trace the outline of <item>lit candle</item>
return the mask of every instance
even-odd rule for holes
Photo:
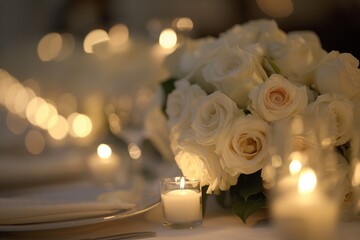
[[[331,199],[321,192],[316,189],[317,180],[314,171],[310,169],[305,169],[299,176],[297,191],[288,192],[281,195],[274,199],[272,206],[272,213],[281,233],[285,235],[285,238],[292,239],[333,239],[336,237],[334,233],[337,216],[337,205],[335,200]]]
[[[201,224],[202,220],[201,194],[200,185],[198,180],[187,180],[183,177],[179,178],[175,178],[175,182],[170,179],[166,179],[162,181],[162,192],[161,197],[163,206],[164,218],[164,225],[175,228],[190,228],[197,225]],[[177,189],[172,189],[174,188],[170,186],[177,186]]]

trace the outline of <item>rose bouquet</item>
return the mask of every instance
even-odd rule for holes
[[[243,220],[266,204],[266,194],[262,183],[267,180],[263,170],[268,163],[272,153],[271,148],[276,142],[286,141],[294,150],[316,152],[322,139],[329,139],[334,148],[342,150],[337,163],[345,168],[343,176],[347,174],[350,159],[347,153],[348,145],[352,138],[356,124],[360,123],[359,114],[354,114],[355,102],[360,100],[360,73],[358,60],[349,53],[328,52],[323,49],[317,34],[309,31],[299,31],[286,33],[280,29],[275,21],[262,19],[235,26],[215,38],[209,37],[197,39],[189,39],[164,60],[171,78],[163,83],[166,95],[165,111],[170,134],[171,148],[178,166],[185,176],[200,178],[208,194],[217,194],[220,203],[226,205],[226,196],[230,196],[232,208]],[[275,137],[274,130],[289,125],[284,123],[298,116],[302,116],[302,134],[290,137],[285,133],[279,138]]]

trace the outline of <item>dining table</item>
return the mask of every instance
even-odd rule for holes
[[[48,222],[42,219],[35,222],[31,222],[9,223],[4,215],[0,213],[0,240],[76,240],[95,239],[124,233],[141,232],[154,232],[153,236],[145,239],[247,239],[262,239],[267,240],[284,239],[281,233],[273,222],[267,208],[262,209],[249,217],[245,223],[229,208],[225,208],[218,204],[216,195],[207,195],[206,199],[202,224],[193,228],[175,229],[164,226],[164,218],[160,193],[160,178],[182,174],[174,162],[163,161],[160,157],[149,148],[148,155],[144,155],[142,165],[156,170],[151,174],[147,173],[146,178],[140,176],[140,182],[146,180],[144,187],[148,184],[151,188],[138,190],[143,193],[137,201],[141,204],[134,210],[128,210],[114,214],[108,213],[98,216],[83,216],[79,219],[75,218],[66,221],[54,219]],[[91,156],[93,148],[82,148],[77,146],[49,150],[41,156],[31,157],[15,148],[3,148],[0,157],[0,200],[5,197],[10,201],[9,206],[18,211],[22,206],[18,210],[12,199],[18,196],[37,197],[44,193],[55,198],[66,195],[74,197],[88,197],[96,190],[100,188],[106,192],[111,192],[114,188],[95,181],[88,181],[94,177],[89,172],[89,166],[85,166],[87,156]],[[337,222],[336,239],[349,240],[360,239],[360,218]],[[132,184],[139,182],[139,178],[133,178],[132,172],[120,168],[122,172],[116,174],[127,176],[117,181],[125,181],[129,178],[133,179]],[[132,160],[125,157],[127,149],[121,146],[119,151],[114,149],[114,153],[121,154],[125,163]],[[0,201],[0,211],[10,210]],[[38,195],[33,195],[33,189],[37,189]],[[127,184],[115,187],[122,188]],[[126,164],[121,167],[126,168]],[[31,208],[26,209],[31,212]]]
[[[93,224],[82,226],[71,227],[52,230],[21,231],[13,232],[0,232],[0,239],[29,240],[54,239],[65,240],[96,239],[96,237],[110,236],[115,234],[142,231],[148,231],[155,232],[156,236],[147,239],[266,239],[270,240],[283,239],[276,230],[264,213],[255,214],[246,224],[229,209],[224,209],[220,207],[212,199],[209,203],[202,225],[191,229],[173,229],[163,226],[163,218],[161,204],[158,204],[148,211],[132,216],[114,221]],[[360,238],[360,225],[358,221],[341,222],[338,227],[338,239],[355,240]]]

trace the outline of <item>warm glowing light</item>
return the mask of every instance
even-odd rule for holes
[[[56,140],[60,140],[64,138],[65,138],[69,131],[69,126],[67,121],[63,116],[59,115],[56,120],[57,120],[50,129],[49,127],[48,131],[49,135]]]
[[[289,157],[290,161],[291,161],[289,166],[290,174],[294,175],[299,173],[300,172],[302,168],[302,164],[306,162],[307,160],[306,155],[303,154],[303,153],[296,151],[294,152],[292,152]]]
[[[303,170],[300,174],[298,184],[298,189],[299,193],[306,194],[313,192],[317,184],[317,178],[315,173],[311,168]]]
[[[19,90],[16,95],[14,101],[14,109],[17,115],[24,116],[25,116],[26,108],[29,101],[29,91],[25,88],[24,87],[20,89]]]
[[[177,42],[177,36],[174,30],[173,30],[169,28],[162,31],[159,38],[159,42],[160,46],[166,49],[175,47]]]
[[[297,161],[296,159],[292,161],[289,166],[290,174],[293,175],[294,175],[300,172],[302,168],[302,164],[298,159]]]
[[[122,24],[116,24],[109,30],[109,34],[110,42],[111,46],[117,49],[121,47],[128,41],[129,35],[129,31],[126,25]]]
[[[108,36],[107,32],[101,29],[96,29],[87,34],[87,35],[84,40],[83,46],[86,53],[93,53],[93,46],[99,43],[104,42],[109,40],[109,36]]]
[[[360,163],[358,162],[355,166],[353,175],[352,180],[352,184],[355,188],[356,187],[360,185]]]
[[[271,158],[271,163],[274,168],[278,168],[282,166],[282,160],[281,156],[275,154],[275,156],[274,154]]]
[[[47,120],[49,116],[49,107],[47,103],[44,99],[40,98],[38,98],[37,107],[34,114],[34,123],[44,129],[46,129],[47,124]]]
[[[106,144],[100,144],[97,149],[97,153],[100,158],[105,159],[109,159],[112,154],[112,149]]]
[[[26,111],[26,116],[28,120],[31,124],[36,125],[35,116],[36,110],[37,112],[38,102],[41,102],[42,99],[38,97],[33,97],[35,98],[31,99],[27,106]]]
[[[293,3],[292,0],[256,0],[258,6],[263,12],[271,17],[276,17],[280,18],[282,17],[286,17],[292,14],[294,9]]]
[[[174,20],[174,21],[176,28],[180,30],[181,31],[191,31],[193,28],[193,21],[189,18],[178,18]]]
[[[181,177],[180,182],[180,189],[183,190],[185,186],[185,178],[183,177]]]
[[[43,152],[43,151],[45,147],[45,139],[43,135],[38,131],[34,130],[32,130],[28,132],[25,137],[25,145],[27,150],[31,153],[35,155],[38,155]]]
[[[131,143],[130,145],[129,143],[128,150],[129,154],[131,158],[135,159],[139,159],[141,156],[141,150],[138,145],[137,145],[133,143]]]
[[[122,128],[121,126],[121,122],[119,117],[115,113],[111,113],[108,118],[109,126],[110,126],[110,130],[114,133],[120,133]]]
[[[37,52],[40,59],[41,60],[45,62],[50,61],[56,59],[59,55],[61,51],[63,43],[62,38],[62,36],[58,33],[50,33],[46,35],[38,42]]]
[[[70,127],[71,125],[70,133],[72,136],[81,138],[86,137],[91,133],[93,127],[91,119],[87,116],[83,114],[76,113],[72,113],[74,114],[69,115],[68,119],[69,123]]]
[[[17,113],[15,111],[15,105],[14,100],[17,93],[21,88],[21,86],[19,83],[15,82],[9,85],[5,92],[5,105],[7,109],[13,113]]]
[[[47,103],[48,115],[46,120],[43,125],[44,130],[45,129],[48,129],[52,127],[56,124],[58,117],[58,113],[56,107],[51,104]]]

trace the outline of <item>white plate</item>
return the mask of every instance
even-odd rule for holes
[[[97,216],[79,219],[50,222],[24,224],[4,225],[0,225],[0,231],[7,232],[14,231],[23,231],[46,230],[81,226],[98,223],[107,222],[129,217],[149,210],[157,205],[160,201],[160,195],[158,183],[157,181],[149,182],[144,181],[145,183],[140,190],[142,197],[136,202],[136,207],[128,210],[121,210],[105,216]],[[41,187],[36,189],[19,190],[5,193],[5,197],[22,195],[29,196],[39,196],[44,193],[51,198],[55,198],[61,195],[66,195],[73,199],[82,199],[85,201],[88,199],[93,199],[96,194],[109,191],[102,186],[92,183],[84,182],[79,183],[72,183]],[[0,194],[0,196],[4,196],[4,193]]]

